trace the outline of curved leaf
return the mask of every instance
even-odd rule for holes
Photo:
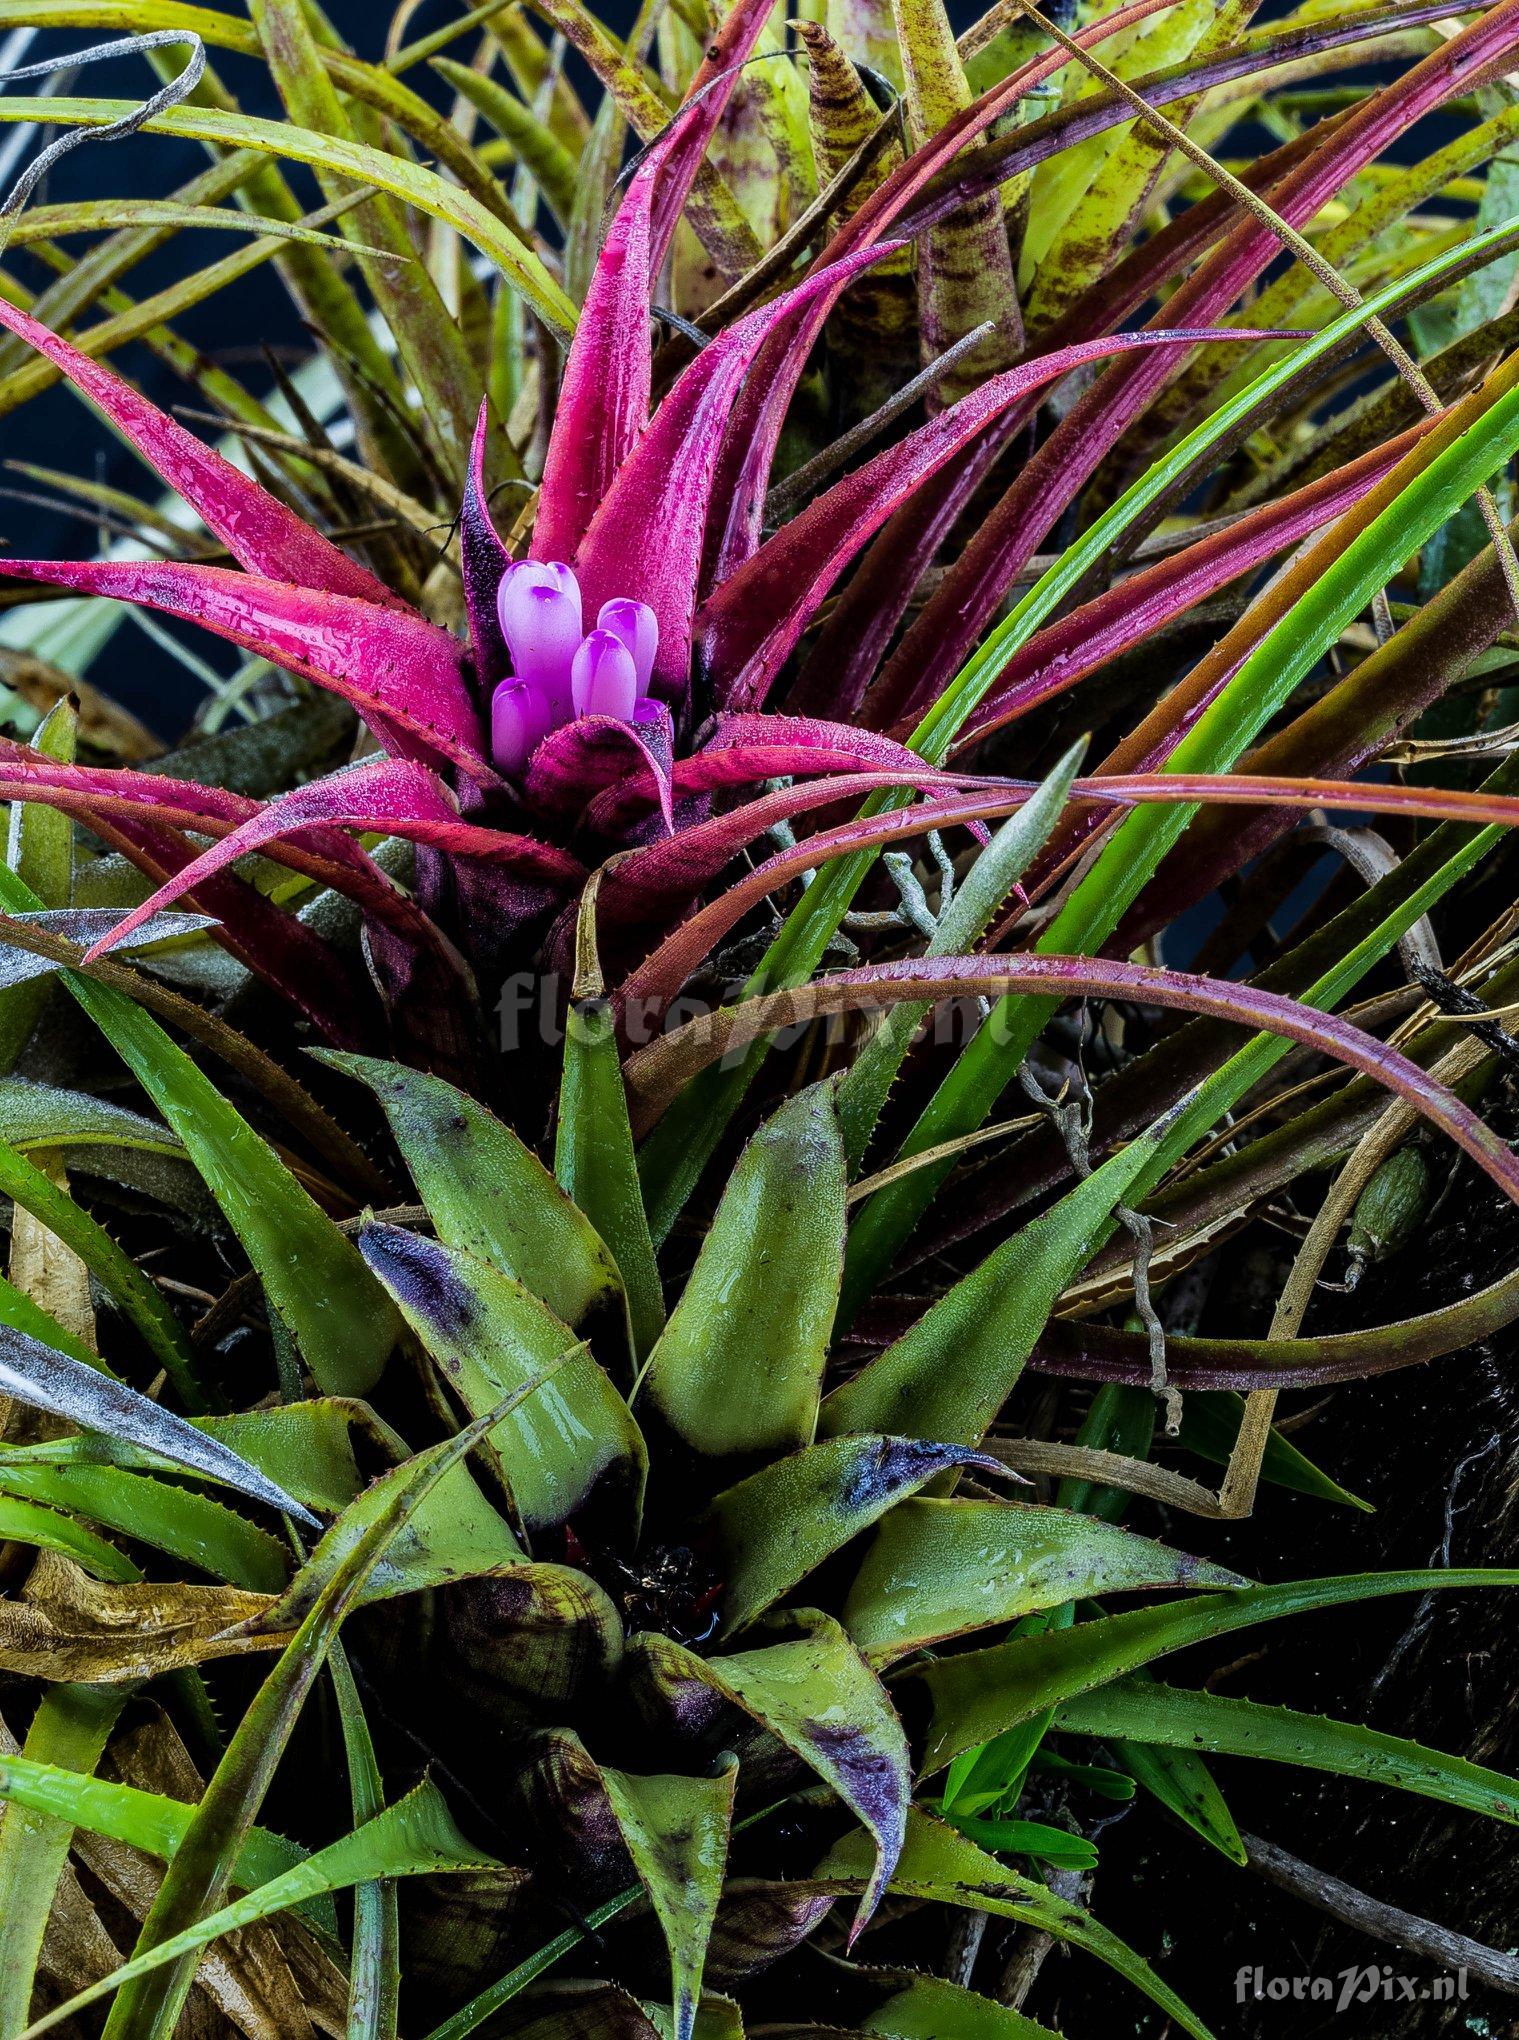
[[[1234,1590],[1099,1619],[939,1661],[921,1672],[935,1705],[924,1768],[931,1774],[963,1750],[988,1740],[1015,1723],[1122,1676],[1171,1651],[1260,1622],[1321,1608],[1346,1606],[1391,1594],[1468,1587],[1519,1586],[1519,1571],[1456,1569],[1345,1576]]]
[[[587,1507],[636,1521],[647,1470],[646,1449],[630,1410],[597,1362],[577,1345],[575,1334],[523,1285],[477,1257],[373,1220],[360,1233],[359,1249],[470,1414],[479,1417],[554,1361],[569,1356],[552,1381],[488,1437],[524,1524],[529,1530],[560,1524]]]
[[[1179,1748],[1283,1762],[1388,1785],[1511,1824],[1519,1821],[1519,1780],[1412,1741],[1387,1735],[1366,1726],[1211,1692],[1179,1690],[1154,1681],[1128,1678],[1080,1695],[1056,1707],[1056,1727],[1126,1743],[1139,1739]]]
[[[492,1866],[494,1860],[468,1843],[453,1820],[438,1788],[426,1779],[408,1795],[353,1832],[179,1932],[137,1954],[120,1968],[32,2024],[22,2040],[53,2028],[89,2004],[132,1985],[169,1964],[184,1964],[213,1940],[286,1909],[359,1884],[396,1877],[480,1869]],[[183,1860],[183,1845],[170,1864]]]
[[[569,338],[576,324],[576,311],[537,255],[469,191],[399,153],[333,137],[288,122],[258,118],[220,108],[187,106],[166,111],[145,123],[146,131],[179,136],[232,148],[250,148],[274,157],[283,157],[383,190],[454,228],[489,259],[559,339]],[[123,101],[61,97],[5,100],[0,118],[10,121],[38,120],[70,127],[103,127],[131,109]],[[10,307],[0,322],[10,324]]]
[[[621,1286],[612,1256],[582,1214],[519,1137],[473,1099],[441,1079],[378,1059],[318,1050],[317,1057],[368,1085],[378,1098],[419,1195],[445,1245],[474,1254],[520,1282],[569,1325],[577,1327],[593,1308],[618,1296]]]
[[[724,1633],[744,1627],[818,1567],[824,1560],[929,1480],[956,1467],[971,1464],[996,1474],[1001,1465],[963,1446],[926,1444],[910,1438],[853,1435],[812,1445],[773,1462],[716,1496],[706,1521],[716,1544],[716,1559],[723,1586]]]
[[[728,1656],[700,1658],[671,1643],[664,1650],[685,1676],[705,1684],[746,1711],[832,1787],[868,1830],[875,1865],[866,1880],[853,1930],[856,1935],[869,1919],[892,1880],[904,1835],[910,1797],[910,1764],[905,1734],[882,1684],[835,1622],[809,1610],[786,1619],[805,1630],[801,1637]]]
[[[1182,2030],[1200,2040],[1214,2040],[1209,2031],[1146,1962],[1100,1924],[1088,1912],[1000,1862],[950,1826],[913,1807],[907,1818],[903,1851],[889,1888],[907,1897],[965,1907],[1027,1924],[1096,1956],[1155,2001]],[[812,1880],[826,1888],[856,1889],[864,1870],[858,1837],[847,1837],[818,1868]]]
[[[1043,1506],[921,1497],[900,1505],[878,1529],[849,1592],[842,1620],[853,1639],[876,1662],[889,1661],[921,1647],[1095,1594],[1172,1587],[1221,1590],[1247,1585],[1236,1572],[1087,1516]]]
[[[714,1777],[640,1776],[601,1767],[601,1780],[620,1830],[668,1944],[672,1968],[674,2040],[691,2040],[696,2028],[706,1950],[725,1875],[738,1765],[729,1761]]]
[[[6,558],[0,565],[3,574],[144,605],[195,622],[253,653],[345,696],[384,733],[393,730],[478,774],[482,768],[483,744],[478,715],[463,684],[460,649],[445,631],[400,608],[219,567],[164,561],[47,561]]]
[[[0,1799],[120,1842],[165,1860],[174,1855],[194,1813],[192,1804],[125,1784],[81,1774],[58,1758],[42,1761],[25,1756],[0,1756]],[[234,1869],[233,1883],[248,1891],[286,1873],[307,1853],[271,1830],[252,1828]],[[76,1692],[98,1699],[107,1709],[110,1722],[130,1695],[130,1688],[54,1688],[47,1697]],[[316,1913],[335,1929],[335,1915],[318,1905]]]

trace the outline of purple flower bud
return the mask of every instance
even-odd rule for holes
[[[604,603],[597,618],[599,629],[610,632],[620,640],[632,655],[636,674],[638,695],[642,698],[647,695],[659,638],[658,621],[654,611],[646,603],[626,598],[618,598]]]
[[[624,721],[632,720],[638,699],[637,680],[633,656],[621,639],[609,630],[597,628],[586,637],[573,658],[572,691],[575,710],[581,715],[605,715]]]
[[[492,754],[498,769],[512,776],[519,773],[548,730],[549,720],[544,704],[533,686],[523,680],[509,679],[497,686],[492,697]]]
[[[515,677],[534,687],[556,723],[572,714],[570,668],[583,631],[580,588],[571,569],[561,563],[523,562],[502,580],[498,597],[499,619],[511,653]]]

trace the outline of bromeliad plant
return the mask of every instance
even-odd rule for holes
[[[0,24],[141,30],[267,64],[289,120],[249,121],[215,72],[153,112],[50,97],[64,128],[142,125],[206,142],[212,168],[70,265],[56,243],[82,216],[39,206],[12,227],[55,280],[4,292],[0,406],[60,373],[134,446],[198,521],[86,483],[75,493],[132,537],[116,558],[0,561],[19,596],[43,582],[203,625],[245,656],[198,741],[167,758],[91,696],[0,751],[15,821],[1,885],[0,1178],[16,1214],[0,1309],[0,1526],[22,1587],[0,1603],[0,1670],[33,1704],[23,1747],[0,1752],[0,2034],[46,2030],[109,1998],[109,2040],[169,2035],[185,2009],[248,2033],[533,2034],[1040,2033],[957,1918],[1080,1946],[1196,2035],[1205,2017],[1105,1928],[1096,1800],[1143,1796],[1238,1868],[1250,1853],[1203,1753],[1265,1755],[1514,1821],[1515,1780],[1376,1731],[1151,1679],[1158,1658],[1276,1616],[1515,1577],[1447,1569],[1258,1585],[1174,1527],[1249,1513],[1260,1477],[1343,1507],[1353,1500],[1272,1428],[1274,1394],[1448,1353],[1519,1315],[1514,1276],[1392,1327],[1301,1335],[1315,1280],[1346,1221],[1358,1270],[1417,1227],[1442,1136],[1499,1198],[1519,1202],[1519,1164],[1484,1116],[1508,1042],[1511,767],[1504,719],[1518,573],[1499,502],[1519,431],[1509,292],[1519,241],[1496,171],[1471,221],[1431,212],[1506,148],[1519,0],[1499,0],[1447,37],[1418,0],[1248,26],[1249,8],[1140,0],[1056,32],[1002,7],[957,40],[937,0],[798,16],[805,80],[766,6],[642,11],[625,44],[576,5],[476,10],[366,62],[312,5],[0,1]],[[214,366],[197,383],[249,449],[235,466],[101,361],[133,337],[188,366],[171,319],[268,254],[322,341],[336,414],[288,382],[279,416]],[[1267,1338],[1241,1339],[1229,1286],[1285,1194],[1346,1156],[1289,1269]],[[136,305],[121,280],[167,234],[243,221],[252,249]],[[1286,937],[1269,928],[1309,846],[1347,867]],[[483,1009],[505,977],[542,1020],[542,1040],[496,1044]],[[1164,967],[1182,913],[1225,904],[1197,971]],[[61,989],[115,1053],[108,1080],[52,1020]],[[1213,1267],[1230,1337],[1199,1336],[1185,1300]],[[1417,163],[1388,154],[1443,108],[1461,131]],[[1277,144],[1241,169],[1218,161],[1249,114]],[[1153,1456],[1165,1447],[1227,1464],[1218,1490]],[[1168,1511],[1163,1543],[1119,1524],[1132,1498]],[[326,203],[306,215],[278,161],[314,169]],[[1101,1082],[1064,1008],[1101,1016]],[[1325,83],[1371,56],[1397,66],[1376,88]],[[445,115],[408,81],[426,61],[457,98]],[[564,68],[571,45],[605,92],[589,109]],[[1437,783],[1356,774],[1436,757]],[[1059,720],[1075,687],[1096,769]],[[1029,1397],[1025,1370],[1096,1391]],[[1411,312],[1413,355],[1379,322]]]

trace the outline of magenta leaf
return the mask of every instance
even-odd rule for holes
[[[574,826],[582,821],[597,833],[618,834],[628,815],[657,808],[667,833],[674,828],[672,784],[673,726],[668,707],[653,700],[640,704],[640,717],[632,722],[597,714],[579,716],[550,732],[529,760],[523,788],[525,799],[533,809]]]
[[[689,681],[692,624],[707,521],[723,426],[737,391],[766,335],[822,299],[831,302],[856,272],[888,251],[885,243],[820,272],[785,295],[745,316],[708,344],[678,378],[598,507],[574,562],[589,615],[610,600],[630,597],[647,603],[657,619],[659,637],[653,680],[655,692],[682,700]]]
[[[1034,993],[1062,998],[1116,999],[1211,1015],[1255,1032],[1268,1032],[1302,1044],[1365,1074],[1400,1097],[1458,1144],[1511,1200],[1519,1204],[1519,1157],[1456,1095],[1409,1058],[1345,1020],[1259,987],[1117,960],[1029,953],[1015,956],[924,958],[866,966],[703,1015],[634,1054],[624,1066],[636,1131],[646,1131],[682,1085],[705,1066],[792,1021],[874,1009],[900,1002]]]
[[[0,323],[50,360],[120,430],[142,457],[194,510],[240,563],[252,572],[404,611],[408,607],[376,578],[267,491],[135,391],[123,379],[0,298]]]
[[[1027,392],[1060,377],[1081,364],[1139,348],[1179,348],[1209,340],[1265,337],[1241,329],[1221,328],[1179,333],[1161,330],[1083,342],[1006,371],[840,480],[787,524],[706,599],[696,626],[708,678],[720,700],[735,707],[758,708],[806,625],[849,560],[912,491],[971,443],[999,413]]]
[[[919,783],[931,796],[913,807],[860,818],[806,837],[734,879],[721,893],[674,929],[623,981],[618,997],[637,1006],[646,1020],[664,1010],[708,954],[766,897],[831,858],[910,839],[925,832],[998,820],[1014,812],[1035,789],[1033,783],[988,779],[975,784],[956,774]],[[1381,813],[1519,828],[1519,797],[1455,789],[1239,775],[1141,773],[1075,780],[1069,802],[1119,810],[1134,802],[1211,802],[1230,805]],[[837,785],[822,789],[787,788],[682,834],[671,844],[640,849],[607,871],[598,902],[609,920],[657,919],[673,895],[691,897],[727,862],[777,820],[791,820],[807,805],[834,804],[841,790]]]
[[[676,763],[674,777],[678,793],[701,791],[773,777],[886,771],[920,776],[925,770],[922,759],[892,738],[839,723],[805,717],[728,712],[716,715],[697,736],[693,755]]]
[[[371,988],[360,969],[305,922],[228,873],[216,873],[187,888],[196,903],[207,911],[220,946],[304,1014],[332,1046],[360,1045],[373,1039],[373,1024],[378,1018]],[[155,885],[189,870],[198,856],[197,846],[179,832],[131,816],[107,820],[96,813],[89,824],[105,844],[119,850]],[[115,929],[87,940],[115,940]],[[139,920],[138,940],[147,932]]]
[[[559,891],[581,880],[584,869],[567,853],[533,839],[478,826],[463,820],[449,791],[436,776],[417,763],[380,758],[325,777],[264,806],[203,853],[93,947],[90,959],[128,938],[149,917],[245,855],[310,830],[347,829],[391,834],[459,856],[484,859]],[[368,908],[372,904],[370,884],[359,890],[357,870],[336,882]]]
[[[598,902],[610,925],[659,922],[687,903],[749,845],[778,822],[789,822],[807,811],[906,787],[920,791],[963,790],[967,783],[963,776],[938,773],[920,763],[912,770],[862,772],[770,792],[720,816],[688,824],[670,838],[638,847],[606,867]]]
[[[1008,586],[1098,466],[1169,378],[1176,364],[1166,355],[1117,362],[1085,393],[1008,487],[897,648],[881,682],[895,698],[935,698],[974,646]],[[1457,93],[1468,91],[1508,58],[1519,38],[1519,16],[1500,6],[1475,20],[1385,89],[1367,97],[1331,129],[1320,147],[1276,184],[1269,195],[1274,211],[1301,229],[1353,177],[1419,120]],[[1249,217],[1173,292],[1161,315],[1168,326],[1218,317],[1236,302],[1281,250],[1273,230]]]
[[[993,691],[980,703],[955,747],[955,757],[1128,650],[1259,564],[1299,542],[1360,500],[1397,462],[1432,419],[1294,493],[1241,516],[1231,525],[1136,573],[1042,630],[1009,660]],[[905,703],[902,727],[911,727],[928,704],[917,694]]]
[[[662,265],[680,214],[739,73],[769,14],[764,0],[743,0],[730,14],[694,80],[686,101],[664,132],[648,147],[602,245],[565,367],[541,487],[532,543],[533,558],[574,559],[595,513],[648,422],[650,396],[649,317],[653,276]]]
[[[613,222],[599,256],[566,364],[544,469],[532,542],[535,559],[573,559],[596,510],[648,421],[650,394],[651,194],[669,148],[680,132],[679,120],[641,166]]]
[[[492,776],[483,758],[480,723],[464,682],[461,647],[444,631],[411,612],[228,569],[164,561],[82,562],[0,560],[0,573],[139,603],[195,622],[234,643],[345,697],[392,742],[399,739],[449,759],[475,776]]]

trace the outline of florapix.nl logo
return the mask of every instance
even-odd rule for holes
[[[1465,2001],[1469,1995],[1467,1971],[1463,1968],[1437,1975],[1420,1977],[1401,1973],[1388,1964],[1353,1965],[1332,1974],[1290,1976],[1270,1974],[1261,1966],[1242,1965],[1235,1978],[1236,2003],[1326,2003],[1341,2011],[1375,2002],[1449,2004]]]

